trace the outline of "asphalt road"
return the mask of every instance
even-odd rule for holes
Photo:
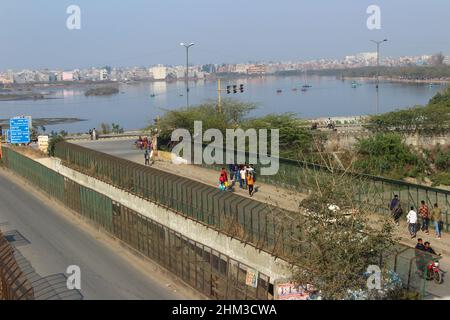
[[[86,224],[62,206],[35,192],[26,192],[23,181],[0,169],[0,227],[2,231],[17,231],[30,243],[18,246],[18,249],[32,265],[38,274],[42,276],[65,273],[69,265],[78,265],[81,270],[81,294],[86,299],[189,299],[186,293],[179,289],[176,282],[173,282],[154,265],[147,261],[134,255],[110,238]]]

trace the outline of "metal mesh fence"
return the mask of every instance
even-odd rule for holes
[[[419,207],[422,200],[426,202],[430,208],[437,202],[444,215],[444,231],[449,233],[450,221],[450,191],[442,189],[436,188],[370,175],[353,173],[355,174],[350,174],[359,181],[364,181],[364,184],[355,189],[355,201],[366,202],[369,198],[374,209],[380,213],[386,214],[390,214],[389,204],[394,195],[399,195],[403,208]],[[277,174],[265,176],[257,174],[257,179],[262,182],[290,189],[294,188],[299,191],[306,193],[310,191],[315,182],[314,178],[318,175],[326,175],[330,173],[329,168],[320,165],[297,160],[281,158],[275,158],[271,161],[279,161],[279,169]],[[260,155],[245,153],[239,153],[244,160],[240,163],[254,164],[257,173],[261,172],[261,167],[255,159],[260,159]],[[210,165],[203,162],[202,167],[214,169],[219,169],[224,165],[220,164],[216,164]],[[221,163],[227,163],[225,158],[228,150],[222,150],[223,157]],[[238,159],[238,151],[230,152],[235,155],[233,159]],[[333,170],[337,173],[341,173],[341,170]]]
[[[290,241],[284,241],[297,231],[300,221],[286,223],[284,216],[295,214],[279,208],[235,194],[220,192],[217,188],[183,177],[106,154],[65,142],[59,142],[56,147],[56,156],[62,159],[65,165],[136,195],[210,227],[232,237],[238,238],[247,243],[251,244],[276,256],[289,257],[295,248]]]
[[[26,275],[22,270],[19,264],[18,264],[14,255],[14,249],[8,242],[0,230],[0,300],[34,300],[34,294],[33,287]]]
[[[3,148],[3,161],[7,167],[64,204],[107,231],[133,248],[156,262],[202,293],[214,299],[253,299],[264,300],[272,298],[272,287],[268,276],[253,269],[211,248],[186,237],[126,207],[95,191],[80,185],[73,181],[68,179],[48,168],[8,148]],[[164,181],[159,181],[162,189],[154,192],[160,196],[165,198],[168,204],[178,205],[182,208],[188,208],[181,202],[175,203],[170,192],[184,192],[182,188],[169,190],[162,188]],[[191,206],[191,215],[207,220],[214,218],[203,215],[201,211]],[[247,285],[247,275],[250,271],[256,275],[256,286]],[[141,182],[128,186],[145,188],[144,180],[137,180]],[[121,168],[120,171],[133,177],[133,173],[128,168]],[[138,179],[139,174],[133,178]]]

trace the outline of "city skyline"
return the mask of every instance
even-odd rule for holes
[[[248,61],[293,61],[344,56],[350,52],[372,52],[375,46],[369,40],[389,38],[390,42],[383,47],[382,56],[397,56],[439,53],[450,54],[450,43],[445,40],[445,30],[450,30],[450,23],[444,14],[450,10],[450,4],[438,1],[400,0],[393,3],[388,1],[350,0],[340,4],[333,3],[286,0],[274,6],[270,1],[231,2],[220,5],[204,0],[187,3],[178,0],[146,2],[139,0],[134,0],[132,5],[111,1],[107,4],[93,3],[83,0],[59,2],[48,6],[49,0],[37,2],[23,1],[2,3],[0,14],[0,29],[9,31],[1,33],[2,55],[0,70],[15,69],[70,69],[104,65],[112,65],[120,67],[135,65],[181,65],[184,60],[184,52],[179,46],[180,41],[192,41],[197,43],[192,52],[191,63],[197,65],[211,63],[240,63]],[[66,26],[67,15],[66,10],[72,3],[81,7],[81,30],[69,30]],[[381,30],[369,30],[365,24],[369,16],[365,11],[373,3],[381,8]],[[190,14],[184,15],[188,9]]]
[[[152,80],[185,79],[186,71],[186,65],[168,65],[158,64],[150,66],[129,66],[125,67],[107,66],[67,69],[58,68],[54,69],[44,68],[45,69],[0,70],[0,84],[44,82],[75,81],[105,81]],[[361,67],[376,66],[377,62],[377,52],[363,52],[361,53],[353,54],[337,59],[318,59],[306,61],[282,61],[260,62],[245,62],[234,64],[221,64],[189,65],[189,78],[202,79],[210,75],[219,74],[264,75],[276,74],[279,72],[290,71],[348,69]],[[433,64],[433,55],[421,55],[419,56],[381,57],[381,65],[394,67],[415,65],[416,66]],[[450,56],[444,56],[444,64],[450,65]]]

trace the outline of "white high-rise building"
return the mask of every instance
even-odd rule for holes
[[[446,56],[443,62],[445,64],[450,65],[450,56]]]
[[[149,71],[152,75],[153,79],[158,80],[165,80],[167,76],[167,69],[165,66],[161,65],[157,65],[149,69]]]

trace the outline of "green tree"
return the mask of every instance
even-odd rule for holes
[[[65,136],[60,133],[54,132],[56,131],[51,131],[49,138],[48,151],[49,156],[54,156],[55,154],[56,145],[57,143],[65,140]]]
[[[299,158],[316,150],[315,138],[320,137],[312,133],[307,122],[300,119],[293,113],[286,113],[284,114],[272,114],[259,118],[251,119],[243,122],[242,127],[244,129],[248,129],[253,128],[257,130],[262,129],[279,129],[280,139],[280,156],[288,158]],[[323,145],[322,141],[319,145]]]

